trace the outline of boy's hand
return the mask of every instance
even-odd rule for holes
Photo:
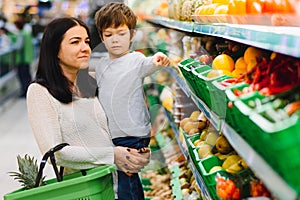
[[[165,67],[169,65],[170,63],[170,61],[168,57],[164,54],[160,52],[159,52],[154,55],[153,64],[156,66],[163,66]]]

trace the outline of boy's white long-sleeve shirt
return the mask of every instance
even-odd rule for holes
[[[153,64],[153,57],[145,57],[142,53],[136,52],[131,52],[121,57],[111,60],[108,55],[100,57],[97,61],[92,62],[94,66],[89,66],[95,69],[96,78],[99,89],[98,96],[107,116],[109,128],[112,138],[132,136],[139,137],[149,136],[151,129],[151,125],[150,118],[147,106],[145,102],[143,86],[143,81],[145,77],[153,73],[160,68]]]
[[[113,146],[107,124],[107,119],[102,107],[97,98],[79,98],[71,103],[67,104],[63,104],[57,100],[50,94],[46,88],[36,83],[34,83],[29,86],[27,96],[27,103],[28,115],[31,127],[39,147],[42,153],[43,154],[56,145],[60,143],[68,143],[71,145],[65,147],[56,153],[56,160],[58,165],[73,169],[86,169],[98,166],[102,164],[114,164],[114,155]]]

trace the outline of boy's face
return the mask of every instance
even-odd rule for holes
[[[134,37],[134,35],[131,39],[130,35],[130,31],[127,25],[121,25],[120,27],[114,28],[110,27],[106,29],[104,29],[102,36],[103,42],[105,45],[107,49],[111,59],[114,59],[122,56],[128,53],[129,53],[130,44]]]

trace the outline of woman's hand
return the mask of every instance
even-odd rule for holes
[[[138,150],[126,147],[116,146],[118,147],[114,147],[114,162],[119,170],[120,170],[126,173],[137,173],[149,163],[150,159],[150,149],[148,148],[144,148],[140,150]]]

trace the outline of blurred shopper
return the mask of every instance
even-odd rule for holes
[[[88,74],[88,63],[91,52],[90,43],[90,36],[88,28],[83,22],[75,18],[57,18],[48,24],[43,35],[41,43],[38,67],[35,80],[29,87],[27,97],[28,116],[36,140],[40,149],[43,154],[50,149],[60,143],[66,143],[71,144],[56,153],[56,160],[58,165],[63,166],[69,171],[75,171],[92,168],[105,164],[116,164],[119,170],[132,173],[136,173],[146,165],[149,161],[150,153],[142,153],[130,148],[118,146],[114,146],[111,140],[111,135],[108,129],[107,119],[104,111],[97,98],[97,85],[95,79]]]
[[[1,27],[0,30],[0,52],[5,52],[11,49],[11,45],[12,43],[11,39],[8,35],[8,31],[5,27]]]
[[[91,68],[95,68],[97,82],[99,89],[98,97],[108,117],[109,129],[112,135],[114,145],[124,146],[137,149],[141,149],[148,146],[150,141],[151,124],[148,110],[145,101],[143,91],[143,81],[145,77],[153,73],[164,66],[168,66],[169,60],[165,54],[159,52],[149,58],[138,52],[130,52],[130,46],[135,37],[137,18],[131,9],[123,3],[118,3],[114,2],[105,5],[96,13],[95,22],[100,36],[108,52],[108,55],[99,59],[98,63],[94,62],[95,66]],[[121,171],[118,171],[119,182],[118,189],[119,200],[144,200],[144,193],[138,173],[131,174],[127,174]]]
[[[30,83],[32,79],[31,74],[30,66],[34,59],[34,46],[32,40],[32,35],[31,31],[24,27],[26,23],[23,18],[19,17],[14,23],[16,27],[18,30],[17,36],[17,40],[14,46],[16,50],[16,60],[18,76],[21,86],[21,90],[20,97],[26,97],[27,90]]]

